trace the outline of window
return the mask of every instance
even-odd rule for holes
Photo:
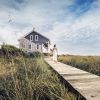
[[[33,35],[30,35],[30,41],[33,41]]]
[[[24,49],[26,47],[24,43],[23,46]]]
[[[28,48],[31,49],[32,49],[32,45],[30,44]]]
[[[25,44],[21,43],[21,47],[24,48],[26,47]]]
[[[39,45],[37,43],[37,49],[39,49]]]
[[[38,35],[35,35],[35,41],[38,41]]]

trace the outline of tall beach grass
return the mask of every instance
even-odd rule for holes
[[[78,68],[89,72],[97,75],[100,76],[100,56],[81,56],[67,55],[60,55],[58,58],[59,61],[69,65],[71,65]]]
[[[34,57],[22,56],[14,56],[10,55],[12,56],[1,56],[0,59],[0,94],[0,100],[74,100],[76,99],[74,95],[70,92],[68,92],[68,91],[65,87],[60,81],[58,77],[58,75],[53,72],[52,71],[44,61],[43,56]]]

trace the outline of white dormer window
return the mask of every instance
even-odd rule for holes
[[[30,41],[33,41],[33,35],[30,35]]]
[[[38,35],[35,35],[35,41],[38,41]]]

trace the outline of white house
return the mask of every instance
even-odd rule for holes
[[[19,48],[26,52],[35,52],[48,53],[50,43],[50,39],[37,32],[33,30],[33,31],[27,34],[23,37],[20,39],[19,40]]]

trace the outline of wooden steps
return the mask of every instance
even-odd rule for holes
[[[71,86],[81,94],[88,100],[100,100],[100,77],[96,75],[90,73],[76,68],[62,63],[58,62],[57,63],[53,62],[51,58],[45,58],[45,61],[58,73],[68,82],[72,85]]]

